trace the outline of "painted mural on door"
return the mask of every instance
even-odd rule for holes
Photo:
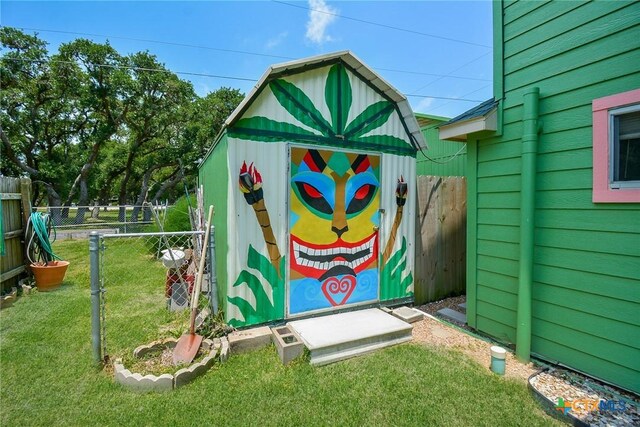
[[[290,238],[289,256],[290,262],[289,313],[293,315],[334,307],[378,300],[378,238],[380,194],[380,157],[376,155],[291,147],[290,209],[289,216]]]

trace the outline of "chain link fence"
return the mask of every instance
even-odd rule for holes
[[[94,344],[94,354],[97,360],[105,360],[114,355],[120,356],[125,349],[130,349],[162,337],[178,336],[185,332],[190,312],[190,296],[194,288],[205,232],[153,233],[119,233],[91,234],[90,239],[92,302],[92,332]],[[212,312],[218,310],[210,284],[216,280],[210,277],[214,243],[210,240],[205,266],[201,294],[207,299]],[[128,312],[127,318],[119,318],[115,313]],[[114,343],[110,349],[109,342]]]
[[[133,205],[111,206],[111,205],[44,207],[36,209],[49,214],[56,231],[57,238],[63,239],[68,238],[87,238],[91,231],[101,231],[105,233],[135,233],[148,231],[150,225],[154,223],[154,216],[152,209],[156,210],[162,222],[166,216],[167,211],[172,207],[165,203],[164,204],[139,206]]]

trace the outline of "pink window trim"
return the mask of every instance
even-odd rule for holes
[[[593,118],[593,195],[592,199],[594,203],[640,203],[640,189],[609,189],[609,110],[615,108],[640,103],[640,89],[630,91],[593,100],[592,104]]]

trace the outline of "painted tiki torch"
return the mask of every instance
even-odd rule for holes
[[[397,234],[398,229],[402,219],[403,213],[403,208],[406,202],[408,190],[407,184],[402,177],[398,181],[396,189],[396,200],[397,208],[389,238],[383,254],[383,263],[386,264],[391,254]]]
[[[248,204],[252,206],[259,224],[261,228],[268,251],[271,263],[281,278],[280,265],[281,255],[272,229],[268,212],[264,201],[262,185],[262,177],[252,162],[248,168],[244,161],[240,171],[239,180],[239,186]]]

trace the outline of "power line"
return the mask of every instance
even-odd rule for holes
[[[122,36],[117,36],[101,34],[81,32],[46,29],[27,27],[13,27],[24,30],[48,33],[68,34],[69,35],[82,36],[99,37],[107,39],[117,39],[174,46],[217,51],[240,54],[274,58],[278,59],[293,60],[299,59],[293,57],[265,54],[257,52],[245,51],[207,46],[181,43],[164,41],[160,40],[146,39]],[[490,81],[489,79],[485,79],[461,76],[454,76],[450,74],[439,74],[414,71],[373,67],[376,70],[418,75],[423,75],[435,77],[445,77],[462,80],[485,81]]]
[[[126,69],[138,71],[158,72],[188,75],[195,76],[217,78],[253,82],[257,82],[257,80],[248,78],[231,76],[210,74],[179,71],[174,71],[166,69],[130,66],[109,64],[91,63],[86,63],[86,65],[90,65],[96,67],[101,67],[115,69]],[[47,61],[43,60],[36,60],[17,58],[13,58],[1,57],[0,59],[18,62],[24,62],[44,64],[43,63],[77,64],[75,61],[51,60]],[[479,100],[459,98],[434,96],[417,94],[406,94],[407,97],[414,97],[429,98],[455,101],[478,102],[483,102]]]
[[[477,102],[483,102],[482,100],[468,99],[464,98],[448,97],[434,96],[430,95],[410,94],[405,94],[406,97],[415,97],[428,98],[445,100],[456,101]]]
[[[181,43],[148,39],[134,38],[132,37],[107,35],[91,33],[68,31],[32,28],[26,27],[14,27],[24,30],[44,32],[66,34],[73,35],[97,37],[101,37],[109,39],[117,39],[150,43],[162,44],[179,47],[185,47],[209,50],[224,52],[267,57],[290,60],[295,59],[291,57],[267,54],[262,53],[238,50],[206,46]]]
[[[310,8],[310,7],[285,2],[276,0],[270,0],[273,2],[293,7],[317,12],[353,21],[372,25],[403,32],[410,33],[433,38],[475,46],[492,49],[492,46],[482,44],[468,41],[441,36],[417,31],[399,27],[389,25],[346,16],[340,14],[322,10]]]
[[[462,97],[465,97],[480,91],[492,85],[490,84],[482,87],[473,91],[463,94]],[[452,101],[449,101],[436,106],[430,109],[430,113],[447,105]],[[485,102],[483,101],[477,101],[480,102]]]
[[[140,67],[108,64],[92,63],[86,63],[89,65],[99,67],[117,69],[126,69],[138,71],[161,72],[161,73],[176,74],[216,78],[242,81],[257,82],[257,79],[211,74],[180,71],[174,71],[166,69],[156,68]],[[75,61],[54,60],[47,61],[41,60],[35,60],[16,58],[9,58],[3,57],[2,59],[11,61],[37,63],[45,63],[74,64],[78,65]]]
[[[436,77],[443,77],[459,79],[463,80],[480,81],[492,81],[491,79],[477,78],[472,77],[456,76],[451,75],[447,74],[440,74],[421,72],[392,69],[376,67],[373,67],[377,70],[391,72],[405,73],[407,74],[422,75]]]
[[[450,76],[453,73],[465,67],[474,62],[475,62],[492,52],[487,52],[461,65],[449,73],[446,74],[433,80],[425,85],[415,90],[414,91],[414,92],[418,92],[434,83],[443,79]]]

